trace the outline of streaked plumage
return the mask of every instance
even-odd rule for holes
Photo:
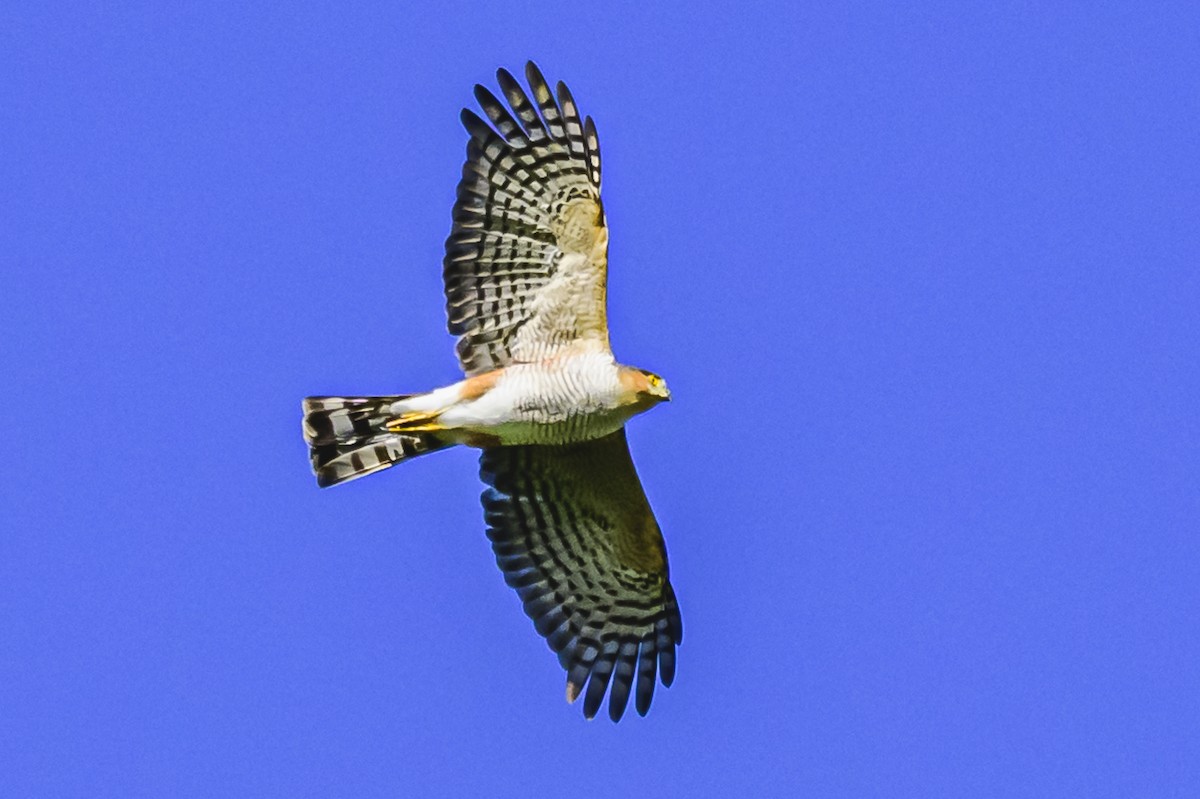
[[[584,695],[584,715],[594,717],[608,692],[610,718],[620,720],[632,692],[638,713],[647,713],[657,679],[670,686],[675,672],[675,648],[682,639],[681,617],[669,579],[665,546],[630,456],[623,427],[628,420],[670,396],[658,375],[615,363],[609,344],[605,304],[608,235],[600,194],[600,153],[593,122],[582,118],[562,82],[552,91],[532,61],[526,67],[529,95],[505,69],[497,77],[507,106],[482,85],[474,91],[488,122],[465,108],[461,118],[470,136],[443,268],[449,331],[458,337],[457,352],[465,380],[424,394],[380,397],[310,397],[304,401],[304,430],[319,486],[328,486],[365,476],[412,457],[459,444],[482,448],[481,477],[489,486],[481,498],[498,566],[566,671],[568,700]]]

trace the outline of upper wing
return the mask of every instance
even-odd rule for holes
[[[574,700],[588,681],[583,712],[589,719],[597,713],[611,678],[609,716],[618,721],[625,709],[636,672],[636,710],[643,716],[649,708],[658,671],[667,687],[675,676],[675,646],[682,641],[681,617],[669,579],[664,541],[639,481],[622,430],[601,439],[563,447],[529,446],[486,449],[481,459],[481,475],[490,486],[482,498],[495,556],[508,584],[517,589],[526,611],[568,672],[568,699]]]
[[[557,83],[557,99],[532,61],[525,68],[536,107],[508,71],[499,70],[498,79],[512,113],[486,88],[477,84],[474,94],[495,129],[466,108],[461,119],[471,136],[453,214],[454,223],[445,248],[444,273],[449,332],[460,337],[456,352],[468,376],[518,362],[539,361],[567,348],[608,350],[605,298],[608,235],[600,198],[600,157],[595,128],[590,117],[581,122],[575,103],[564,83]]]

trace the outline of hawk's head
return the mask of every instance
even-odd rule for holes
[[[620,372],[621,383],[626,392],[624,403],[636,405],[647,408],[661,401],[669,401],[671,396],[665,380],[661,376],[643,369],[628,367],[621,367]]]
[[[642,375],[644,375],[646,382],[646,386],[644,392],[653,398],[663,401],[670,401],[670,391],[664,379],[660,376],[649,371],[641,370]]]

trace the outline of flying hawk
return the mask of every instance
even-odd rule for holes
[[[318,484],[324,487],[358,478],[420,455],[461,444],[481,449],[482,502],[497,563],[566,672],[568,702],[584,695],[583,714],[592,719],[609,692],[609,717],[620,720],[632,690],[639,715],[648,712],[657,679],[669,687],[675,675],[675,647],[682,641],[681,615],[670,583],[664,541],[632,463],[623,426],[629,419],[671,397],[663,379],[652,372],[616,363],[611,351],[606,320],[607,230],[600,194],[602,164],[593,120],[581,119],[574,99],[561,81],[553,92],[535,64],[526,65],[529,95],[506,69],[496,73],[507,107],[482,84],[474,94],[488,121],[465,108],[460,117],[470,136],[443,267],[448,323],[466,379],[428,393],[377,397],[310,397],[304,400],[304,430]]]

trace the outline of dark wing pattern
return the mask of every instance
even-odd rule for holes
[[[452,232],[447,240],[443,271],[449,331],[459,337],[457,352],[463,369],[469,376],[513,363],[543,360],[567,349],[608,349],[605,297],[608,235],[600,198],[600,152],[592,118],[581,121],[570,91],[560,82],[553,92],[532,61],[525,68],[533,100],[505,69],[497,73],[507,106],[480,84],[474,92],[491,125],[466,108],[461,118],[471,137],[454,208]]]
[[[619,721],[636,684],[636,710],[643,716],[649,708],[658,676],[666,687],[674,681],[676,647],[682,640],[681,616],[669,579],[664,543],[634,467],[622,430],[598,440],[563,447],[529,446],[487,449],[481,457],[481,476],[490,486],[482,498],[494,552],[508,584],[517,590],[525,609],[568,673],[567,698],[573,702],[584,690],[584,715],[592,719],[609,691],[609,717]]]

